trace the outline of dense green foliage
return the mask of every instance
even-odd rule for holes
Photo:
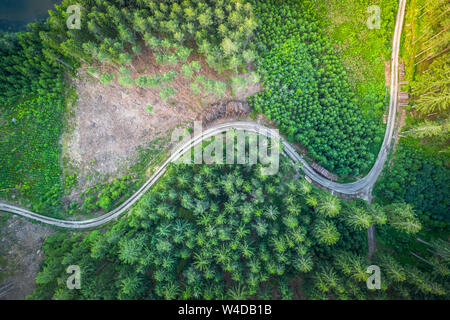
[[[81,207],[78,206],[77,202],[73,202],[69,211],[69,214],[88,214],[100,211],[106,212],[112,209],[117,204],[118,200],[131,196],[135,188],[133,188],[133,176],[124,176],[119,179],[115,179],[109,184],[102,185],[100,184],[92,188],[87,188],[80,197],[83,201]]]
[[[133,207],[128,217],[120,220],[105,232],[93,231],[83,238],[79,235],[71,237],[59,234],[49,239],[45,245],[46,261],[37,278],[38,287],[32,298],[76,299],[137,299],[144,298],[161,299],[211,299],[263,297],[272,298],[272,288],[276,288],[283,299],[293,298],[288,283],[300,272],[308,273],[330,258],[336,249],[364,253],[365,231],[371,223],[383,224],[392,217],[380,207],[372,207],[356,202],[342,203],[338,198],[316,188],[303,179],[293,180],[295,172],[287,160],[283,158],[281,169],[276,175],[261,175],[261,165],[172,165],[163,178]],[[68,290],[65,285],[65,265],[78,264],[83,272],[81,290]]]
[[[155,50],[163,49],[165,54],[161,55],[156,52],[155,57],[161,62],[176,62],[177,56],[167,50],[175,44],[181,45],[185,44],[191,47],[195,46],[201,54],[205,55],[207,63],[218,70],[233,69],[244,63],[251,62],[255,55],[248,47],[248,39],[252,34],[256,26],[251,5],[244,1],[235,1],[227,0],[208,2],[197,0],[169,1],[148,1],[132,0],[124,2],[120,0],[108,1],[92,1],[84,0],[76,2],[82,7],[81,16],[81,29],[67,29],[66,20],[70,14],[66,13],[67,6],[74,4],[70,1],[64,0],[61,6],[56,6],[57,10],[51,13],[50,19],[53,29],[48,35],[47,40],[66,53],[88,61],[93,59],[105,62],[127,64],[131,62],[132,56],[140,52],[143,42]]]
[[[310,299],[449,298],[449,244],[441,240],[431,240],[420,254],[427,259],[413,260],[410,253],[420,249],[416,238],[429,236],[422,224],[444,231],[450,221],[448,196],[450,183],[449,170],[441,158],[431,159],[414,143],[402,140],[393,159],[393,166],[384,173],[374,190],[378,204],[371,205],[363,201],[344,201],[307,183],[287,159],[281,159],[279,173],[267,176],[261,173],[261,165],[196,165],[172,164],[158,183],[139,200],[125,217],[100,230],[79,234],[58,233],[48,238],[44,245],[45,260],[36,280],[38,285],[31,299],[203,299],[294,298],[291,286],[301,278],[302,292]],[[225,82],[215,81],[200,74],[201,62],[187,59],[194,50],[203,55],[207,63],[218,71],[232,70],[255,61],[257,70],[246,78],[230,75],[231,92],[241,90],[249,83],[258,83],[262,75],[264,89],[249,100],[253,108],[275,122],[290,140],[305,145],[314,160],[341,175],[359,175],[370,169],[379,143],[380,119],[372,121],[384,107],[381,73],[377,72],[372,82],[361,84],[349,82],[338,55],[354,57],[353,48],[374,64],[386,59],[396,4],[391,0],[384,0],[382,29],[372,32],[366,43],[337,51],[323,29],[327,27],[314,1],[259,1],[221,0],[206,2],[198,0],[163,1],[81,0],[82,12],[81,30],[69,30],[66,25],[68,0],[64,0],[45,24],[33,24],[27,33],[0,34],[0,197],[30,199],[35,211],[48,213],[59,210],[61,194],[77,184],[77,173],[61,178],[59,141],[67,98],[67,89],[63,77],[74,61],[88,62],[87,72],[108,86],[115,78],[123,87],[158,88],[161,100],[168,101],[178,93],[172,85],[177,77],[185,77],[194,95],[213,94],[220,99],[228,89]],[[136,165],[137,173],[88,189],[68,207],[70,214],[110,210],[137,188],[150,154],[161,156],[160,150],[147,149]],[[448,63],[439,53],[445,43],[441,37],[433,37],[428,74],[417,75],[412,88],[417,98],[416,109],[429,112],[446,109]],[[175,68],[163,74],[143,75],[135,70],[132,59],[143,51],[151,52],[157,64]],[[428,127],[414,127],[411,132],[420,139],[439,136],[439,143],[445,144],[448,129],[439,122],[423,122]],[[366,257],[366,229],[376,224],[380,251],[370,262]],[[367,268],[371,263],[382,267],[382,290],[367,291]],[[81,290],[69,290],[66,285],[68,265],[78,265],[81,269]],[[343,36],[350,23],[328,31],[330,36]],[[426,20],[432,33],[441,31],[444,24]],[[357,42],[362,25],[345,40]],[[359,11],[368,4],[367,0],[357,1]],[[444,2],[438,1],[429,11],[437,11]],[[348,6],[349,1],[342,1],[337,9]],[[438,121],[448,121],[439,114]]]
[[[33,201],[33,209],[39,211],[57,207],[59,198],[62,191],[61,183],[60,150],[59,142],[66,103],[66,85],[64,81],[64,66],[55,60],[59,55],[51,49],[43,45],[39,36],[40,32],[47,30],[46,26],[42,24],[31,24],[28,32],[0,34],[0,156],[0,196],[8,198],[14,196]]]
[[[450,194],[450,169],[444,165],[443,157],[437,158],[433,158],[428,155],[410,140],[401,140],[393,160],[393,165],[384,172],[378,181],[374,190],[376,196],[386,203],[404,201],[413,205],[424,221],[430,220],[439,222],[441,227],[447,226],[450,221],[450,204],[448,195]]]
[[[267,0],[255,2],[256,14],[260,20],[257,31],[256,45],[261,57],[257,63],[258,70],[264,77],[262,84],[265,90],[252,97],[250,102],[257,112],[264,112],[268,118],[274,120],[282,132],[286,134],[290,140],[298,142],[307,147],[310,155],[322,165],[341,175],[358,175],[371,167],[375,155],[368,151],[373,142],[380,143],[382,139],[375,139],[376,124],[364,117],[354,102],[354,98],[346,78],[346,74],[330,42],[321,30],[311,10],[306,9],[307,0],[301,4],[291,1],[281,3]]]
[[[312,267],[311,255],[315,249],[325,245],[313,245],[317,241],[335,243],[339,238],[339,233],[332,221],[324,216],[314,217],[311,210],[304,204],[304,198],[296,196],[300,181],[286,185],[286,172],[261,179],[259,167],[227,166],[222,168],[208,165],[194,166],[179,165],[171,168],[158,185],[147,194],[132,211],[128,219],[123,219],[105,234],[93,232],[74,248],[71,243],[79,243],[80,237],[65,241],[69,244],[62,262],[58,256],[59,247],[45,251],[49,256],[43,271],[37,278],[40,288],[36,291],[45,290],[45,294],[52,296],[58,277],[63,276],[61,266],[53,271],[52,260],[57,258],[56,263],[74,261],[87,271],[79,298],[109,297],[120,298],[196,298],[219,298],[230,297],[234,294],[245,297],[259,293],[261,283],[290,273],[303,264]],[[106,263],[108,265],[99,277],[113,276],[118,280],[102,290],[97,287],[103,282],[94,274],[97,267]],[[64,297],[71,292],[59,288],[55,297]],[[303,182],[305,192],[312,195],[312,187]],[[282,204],[285,200],[290,204],[286,210]],[[80,254],[86,257],[84,262],[78,260]],[[314,231],[308,225],[315,225]]]
[[[442,259],[436,258],[433,272],[426,268],[421,269],[416,266],[402,265],[390,255],[383,253],[378,253],[371,262],[365,256],[348,252],[336,251],[330,261],[322,265],[306,279],[305,290],[308,299],[339,299],[345,300],[352,299],[356,300],[379,299],[447,299],[450,291],[448,279],[449,273],[448,267],[449,263],[448,257]],[[382,273],[381,290],[368,290],[366,282],[370,275],[366,271],[369,266],[374,264],[380,267]]]

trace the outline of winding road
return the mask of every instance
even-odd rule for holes
[[[398,99],[398,61],[401,33],[405,12],[406,0],[399,0],[399,6],[393,38],[391,65],[391,79],[389,111],[384,139],[375,163],[369,173],[358,181],[350,183],[340,183],[334,182],[322,176],[312,169],[302,156],[298,154],[290,144],[274,130],[252,121],[241,121],[229,122],[217,125],[208,129],[177,148],[171,155],[135,193],[117,208],[101,216],[85,220],[62,220],[44,216],[16,206],[0,202],[0,210],[18,215],[53,226],[76,229],[95,228],[117,218],[131,207],[167,170],[167,166],[178,159],[186,152],[196,145],[211,137],[230,130],[243,130],[269,137],[279,138],[283,146],[283,153],[293,161],[297,163],[307,176],[316,183],[328,189],[342,194],[353,195],[369,200],[373,186],[381,173],[389,151],[393,137]]]

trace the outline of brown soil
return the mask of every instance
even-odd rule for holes
[[[171,84],[178,93],[166,102],[161,100],[158,89],[126,88],[115,82],[106,86],[86,72],[86,68],[80,68],[79,75],[74,82],[78,96],[78,100],[68,121],[68,129],[62,137],[63,156],[69,167],[74,168],[78,175],[79,186],[70,198],[75,198],[78,193],[87,187],[128,173],[130,167],[136,159],[138,147],[147,145],[159,137],[167,137],[173,129],[179,126],[188,126],[192,121],[202,119],[217,112],[222,116],[229,116],[221,111],[225,102],[230,100],[245,101],[248,96],[260,90],[260,85],[251,85],[232,96],[229,90],[220,101],[212,94],[202,94],[198,96],[191,93],[190,82],[179,73],[182,63],[175,66],[162,66],[157,64],[152,55],[145,51],[133,61],[133,66],[129,68],[134,79],[141,75],[151,75],[162,74],[175,69],[179,74]],[[231,77],[229,73],[218,74],[213,70],[198,56],[192,53],[187,62],[194,60],[201,62],[202,68],[199,74],[214,80],[226,81]],[[98,73],[109,72],[118,73],[113,67],[103,65]],[[247,108],[237,107],[236,112],[247,113]],[[147,106],[153,106],[153,114],[147,110]],[[161,152],[170,146],[160,145]]]
[[[0,287],[6,287],[6,290],[0,290],[0,300],[14,300],[23,299],[32,293],[35,286],[35,279],[41,263],[44,257],[42,250],[42,245],[45,238],[54,232],[50,227],[30,222],[23,218],[16,216],[10,216],[6,221],[2,223],[0,230],[0,255],[3,261],[1,268],[2,274],[7,276],[0,279]],[[5,214],[0,214],[1,219]]]

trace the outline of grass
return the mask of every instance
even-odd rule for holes
[[[389,99],[388,90],[385,85],[385,61],[390,60],[391,54],[392,37],[395,26],[395,22],[398,5],[397,0],[326,0],[321,3],[320,11],[325,24],[325,31],[332,40],[335,49],[347,71],[348,79],[355,94],[356,103],[364,115],[375,122],[378,127],[375,140],[369,148],[370,153],[377,155],[381,146],[385,129],[383,122],[383,115],[388,111]],[[368,29],[367,21],[373,13],[368,13],[367,8],[371,5],[377,5],[380,9],[380,29]],[[346,177],[339,182],[350,182],[356,179]],[[371,168],[360,173],[360,176],[365,176]]]
[[[325,13],[324,17],[327,22],[326,31],[335,44],[336,49],[348,71],[349,80],[354,90],[358,104],[364,114],[382,124],[382,117],[387,103],[384,70],[386,61],[390,59],[391,51],[391,44],[398,4],[396,0],[365,0],[361,1],[345,0],[325,0],[323,4]],[[379,5],[381,12],[381,29],[369,29],[366,23],[371,14],[366,11],[369,5]]]

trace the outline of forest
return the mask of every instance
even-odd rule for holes
[[[449,81],[446,75],[449,66],[448,53],[448,32],[446,33],[450,19],[448,12],[449,4],[444,1],[429,2],[418,0],[409,1],[405,22],[412,27],[405,30],[401,56],[405,64],[406,83],[401,86],[410,93],[410,100],[406,109],[405,124],[401,129],[398,145],[389,165],[375,185],[374,194],[380,203],[387,203],[395,201],[405,201],[414,207],[423,223],[423,230],[418,234],[417,239],[448,239],[449,231],[450,205],[449,201],[450,173],[448,155],[449,146],[448,133],[448,95]],[[380,230],[380,239],[391,247],[396,248],[397,254],[407,261],[411,260],[410,252],[420,252],[419,257],[427,256],[430,249],[418,242],[416,237],[403,237],[390,230]]]
[[[449,211],[448,193],[450,174],[448,158],[448,100],[449,79],[446,75],[449,66],[448,53],[444,46],[448,43],[448,34],[444,31],[450,19],[447,13],[449,5],[444,1],[437,1],[432,3],[420,1],[411,1],[407,22],[411,23],[415,27],[406,31],[402,56],[405,61],[407,81],[405,85],[412,94],[406,115],[406,122],[402,129],[398,148],[393,160],[393,165],[380,180],[376,193],[385,201],[391,201],[395,199],[402,199],[412,204],[419,210],[424,211],[424,217],[430,218],[432,226],[437,224],[443,227],[448,227]],[[435,19],[436,15],[444,19]]]
[[[131,211],[129,215],[108,228],[105,232],[93,231],[84,236],[59,233],[49,238],[44,247],[46,258],[42,269],[36,279],[38,286],[31,298],[36,299],[259,299],[293,299],[292,287],[300,277],[305,280],[304,291],[307,297],[313,299],[335,298],[339,299],[406,298],[412,295],[430,298],[445,296],[449,289],[441,280],[444,275],[436,274],[432,277],[415,267],[403,266],[387,253],[381,253],[374,259],[389,271],[382,291],[368,292],[364,288],[368,275],[366,271],[369,261],[365,255],[365,231],[371,223],[386,224],[402,233],[413,234],[422,228],[410,206],[398,203],[387,206],[369,206],[363,202],[345,202],[330,194],[318,189],[302,178],[292,179],[296,171],[284,157],[279,173],[272,176],[261,176],[260,165],[173,165],[161,180]],[[66,273],[64,266],[77,263],[84,271],[82,290],[68,290],[65,284]]]
[[[265,89],[251,99],[251,104],[257,112],[264,112],[290,140],[308,148],[308,154],[320,164],[341,176],[353,175],[358,176],[371,167],[375,157],[370,151],[371,144],[381,144],[380,134],[374,121],[364,116],[355,103],[355,97],[350,88],[345,71],[333,49],[332,43],[321,30],[321,26],[311,2],[286,1],[282,4],[270,1],[255,1],[257,15],[263,20],[258,27],[255,43],[260,57],[257,61],[258,70],[264,77],[262,83]]]
[[[29,299],[308,299],[318,300],[413,299],[449,300],[450,296],[449,215],[450,171],[448,157],[448,2],[415,0],[408,1],[405,24],[412,26],[403,32],[401,58],[407,72],[401,89],[410,95],[394,146],[373,191],[373,200],[347,199],[311,184],[299,169],[285,157],[280,158],[280,171],[274,175],[261,174],[262,165],[171,164],[166,173],[126,214],[96,230],[77,232],[57,230],[42,244],[45,257],[36,276],[36,287]],[[77,94],[72,82],[80,71],[105,85],[138,90],[157,90],[162,101],[170,103],[177,94],[176,79],[184,79],[194,97],[213,96],[217,101],[251,84],[261,84],[261,90],[248,98],[252,119],[263,119],[277,128],[292,144],[305,151],[307,160],[316,162],[346,181],[364,176],[373,166],[385,132],[382,117],[388,98],[384,84],[384,63],[389,56],[397,2],[384,0],[382,28],[367,36],[363,27],[352,29],[358,19],[331,0],[318,5],[312,0],[232,0],[202,1],[198,0],[124,1],[80,0],[82,30],[67,28],[69,0],[62,0],[46,21],[30,24],[24,32],[0,34],[0,198],[49,216],[74,218],[107,212],[133,193],[146,176],[150,158],[160,160],[165,155],[156,148],[143,153],[133,170],[139,171],[138,178],[131,173],[88,188],[79,193],[79,202],[63,203],[62,199],[77,183],[77,174],[65,174],[60,141],[71,108],[76,108]],[[78,265],[83,271],[81,290],[69,290],[66,285],[68,265]],[[377,265],[384,270],[381,290],[367,290],[368,266]],[[149,74],[135,69],[136,62],[148,57],[170,71]],[[375,226],[378,251],[372,256],[368,253],[368,227]],[[216,81],[200,73],[207,66],[222,77]],[[367,0],[357,0],[354,6],[365,13]],[[363,56],[360,66],[349,63]],[[342,14],[333,21],[327,20],[331,14]],[[352,28],[347,44],[342,37]],[[356,43],[366,35],[367,45]],[[151,115],[155,108],[150,104],[146,108]],[[336,30],[331,23],[341,20]]]

